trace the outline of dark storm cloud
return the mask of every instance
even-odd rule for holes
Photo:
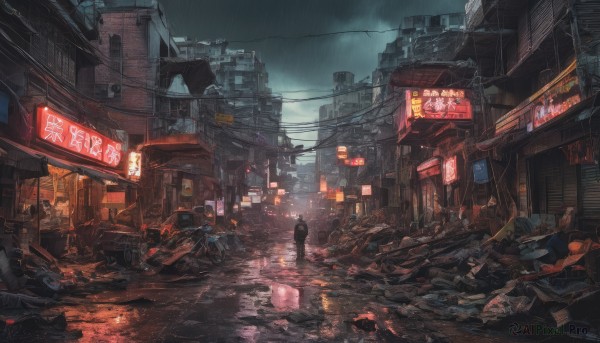
[[[161,0],[171,24],[176,34],[199,39],[223,38],[233,42],[257,39],[272,36],[293,36],[350,30],[381,30],[400,27],[403,16],[422,14],[435,14],[464,11],[465,0],[283,0],[256,0],[252,1],[236,0]],[[349,33],[349,34],[311,38],[285,39],[269,39],[257,42],[231,43],[230,47],[257,51],[272,77],[271,85],[277,92],[281,78],[290,79],[289,85],[301,85],[313,87],[331,87],[331,74],[337,70],[347,70],[355,72],[358,79],[369,75],[376,65],[377,55],[394,37],[396,33],[380,34]]]
[[[283,92],[285,97],[299,99],[325,95],[327,93],[307,91],[317,89],[329,91],[333,88],[332,73],[342,70],[354,72],[356,81],[371,75],[377,64],[377,54],[383,51],[387,42],[395,40],[396,32],[366,34],[362,33],[351,33],[311,38],[281,39],[267,39],[251,42],[240,42],[275,36],[295,37],[305,35],[354,30],[383,30],[399,28],[405,16],[424,14],[431,15],[464,11],[465,0],[210,0],[160,0],[164,7],[168,20],[176,34],[200,40],[222,38],[230,41],[230,48],[256,51],[269,72],[269,86],[276,92]],[[319,106],[330,100],[284,103],[283,112],[283,125],[316,120]],[[297,144],[303,144],[308,147],[317,139],[315,131],[302,134],[290,134]],[[291,90],[307,90],[299,93],[284,93]]]

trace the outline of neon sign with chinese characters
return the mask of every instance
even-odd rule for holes
[[[115,167],[121,162],[121,143],[113,140],[90,129],[74,122],[68,119],[47,107],[38,107],[37,112],[37,137],[50,144],[98,161],[111,167]]]
[[[472,110],[470,101],[465,95],[465,91],[461,89],[420,89],[416,90],[406,90],[406,119],[420,119],[418,118],[430,119],[461,120],[468,120],[472,119]]]

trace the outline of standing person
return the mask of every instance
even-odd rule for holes
[[[305,240],[308,234],[308,227],[307,223],[303,220],[303,216],[299,214],[298,220],[294,228],[294,239],[296,244],[297,252],[297,260],[304,259],[305,251]]]

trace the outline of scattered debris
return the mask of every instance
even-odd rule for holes
[[[600,292],[598,285],[600,270],[600,246],[597,235],[575,230],[572,220],[563,217],[561,229],[551,229],[543,225],[535,227],[529,219],[520,217],[513,218],[491,237],[489,228],[480,228],[457,219],[435,224],[421,230],[394,227],[380,221],[382,217],[380,213],[349,221],[332,232],[325,247],[314,255],[316,260],[334,269],[345,269],[348,277],[366,280],[374,285],[371,292],[397,304],[396,312],[401,317],[419,318],[424,311],[443,319],[462,321],[478,321],[489,326],[508,321],[518,316],[534,321],[555,322],[557,327],[572,323],[586,323],[591,331],[600,324],[598,309],[592,308]],[[361,319],[354,320],[353,324],[369,332],[375,324]],[[590,332],[589,337],[599,334]]]

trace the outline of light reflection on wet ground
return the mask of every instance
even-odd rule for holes
[[[482,342],[503,342],[507,340],[470,334],[457,328],[456,323],[418,323],[398,317],[392,307],[379,302],[374,295],[356,291],[369,285],[346,279],[344,273],[319,267],[311,262],[297,262],[294,245],[291,238],[270,244],[268,249],[257,250],[253,256],[232,257],[223,265],[210,269],[210,276],[202,280],[186,283],[167,283],[168,276],[141,277],[130,285],[127,291],[107,292],[89,297],[95,304],[61,307],[47,312],[65,311],[70,328],[83,331],[81,342],[254,342],[277,341],[293,342],[302,341],[394,342],[401,341],[419,342],[425,340],[427,330],[446,330],[458,341],[475,338]],[[122,299],[142,298],[153,301],[136,304],[118,305],[106,303],[118,296]],[[367,331],[352,324],[353,320],[365,318],[376,323],[376,331]],[[291,320],[290,315],[301,312],[307,320]],[[310,245],[306,253],[310,257]]]

